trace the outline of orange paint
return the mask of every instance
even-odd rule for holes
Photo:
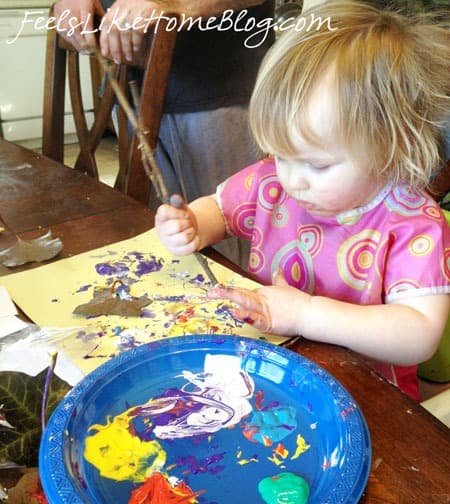
[[[253,438],[254,435],[258,432],[259,432],[259,429],[255,428],[253,429],[247,429],[242,432],[244,436],[247,440],[251,442],[255,442],[255,440]]]
[[[289,452],[280,442],[275,448],[274,451],[274,453],[280,456],[285,459],[288,456]]]
[[[205,491],[193,492],[183,481],[173,487],[162,473],[156,472],[151,475],[140,487],[132,491],[131,497],[127,504],[195,504],[199,501],[195,498]]]

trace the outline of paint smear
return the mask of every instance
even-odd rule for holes
[[[243,427],[243,434],[249,441],[263,444],[265,446],[270,446],[274,443],[282,440],[297,428],[296,413],[296,408],[289,406],[275,406],[269,410],[261,411],[256,411],[249,422]]]
[[[180,503],[191,504],[199,503],[196,497],[205,492],[201,491],[194,493],[183,481],[177,482],[173,485],[162,473],[157,472],[148,478],[143,485],[132,491],[128,504],[176,504]]]
[[[143,405],[135,406],[107,421],[106,425],[92,425],[88,431],[95,433],[86,438],[85,458],[99,470],[102,476],[120,481],[127,480],[142,482],[151,475],[164,467],[167,455],[155,437],[162,439],[173,439],[213,433],[239,423],[243,417],[251,412],[252,407],[249,401],[254,391],[254,383],[251,377],[240,368],[240,358],[236,356],[207,354],[205,358],[204,369],[200,374],[182,370],[181,376],[188,382],[179,389],[175,388],[169,389],[162,395],[151,399]]]
[[[170,389],[162,396],[152,399],[144,405],[134,408],[130,414],[137,419],[132,423],[138,435],[147,437],[151,432],[159,439],[173,439],[214,433],[221,429],[233,426],[239,423],[241,419],[252,411],[252,407],[249,401],[254,391],[254,383],[251,377],[240,368],[241,362],[239,357],[235,356],[207,354],[205,358],[204,371],[199,373],[193,373],[189,371],[183,371],[181,375],[188,383],[180,389]]]
[[[89,430],[96,433],[86,438],[84,455],[86,459],[99,470],[101,476],[119,481],[130,480],[136,482],[144,482],[152,473],[162,470],[166,461],[166,453],[157,440],[142,441],[129,430],[130,417],[127,411],[115,417],[105,425],[92,425]]]
[[[274,476],[265,478],[258,483],[258,490],[262,498],[266,504],[303,504],[307,503],[310,491],[308,482],[301,477],[289,472],[284,472]]]

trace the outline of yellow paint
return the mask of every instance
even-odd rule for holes
[[[242,466],[254,462],[258,462],[258,459],[253,457],[249,459],[241,459],[237,461],[238,464]]]
[[[299,456],[310,448],[310,446],[300,434],[298,434],[296,439],[297,447],[295,452],[291,458],[291,460],[296,460]]]
[[[101,476],[119,481],[128,480],[138,483],[143,482],[153,473],[162,469],[166,463],[167,454],[156,440],[143,441],[129,433],[129,424],[131,417],[127,411],[115,417],[111,422],[108,418],[106,426],[97,424],[90,427],[89,431],[96,431],[93,435],[86,438],[84,455],[86,459],[98,469]]]
[[[285,468],[285,466],[281,464],[283,464],[283,460],[280,460],[277,455],[276,453],[272,453],[274,454],[270,457],[267,457],[269,461],[270,461],[276,465],[277,466],[283,468]]]

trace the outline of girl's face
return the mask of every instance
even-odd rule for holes
[[[319,141],[317,145],[309,143],[298,135],[294,128],[288,129],[293,144],[296,148],[296,155],[289,158],[275,156],[277,173],[284,190],[311,214],[323,216],[332,216],[364,205],[376,196],[384,184],[369,173],[370,164],[363,151],[350,153],[349,148],[336,139],[337,135],[333,132],[334,119],[333,94],[329,73],[312,95],[308,107],[309,126]]]

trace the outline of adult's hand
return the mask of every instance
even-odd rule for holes
[[[94,31],[94,17],[97,16],[101,18],[104,14],[104,10],[99,0],[58,0],[54,7],[54,15],[56,19],[59,34],[74,46],[77,51],[82,52],[88,52],[88,48],[96,45],[96,37]]]
[[[146,32],[151,31],[151,27],[156,21],[162,13],[168,14],[168,10],[163,8],[161,3],[145,0],[116,0],[105,15],[102,21],[102,28],[100,36],[100,45],[103,56],[113,60],[117,63],[134,60],[136,54],[140,51]]]
[[[102,28],[100,38],[100,45],[103,56],[113,60],[117,63],[127,61],[135,61],[143,45],[143,41],[146,33],[151,32],[153,27],[161,16],[169,16],[173,14],[190,18],[207,17],[220,14],[226,10],[238,10],[251,7],[262,3],[266,0],[131,0],[116,0],[102,20]]]

